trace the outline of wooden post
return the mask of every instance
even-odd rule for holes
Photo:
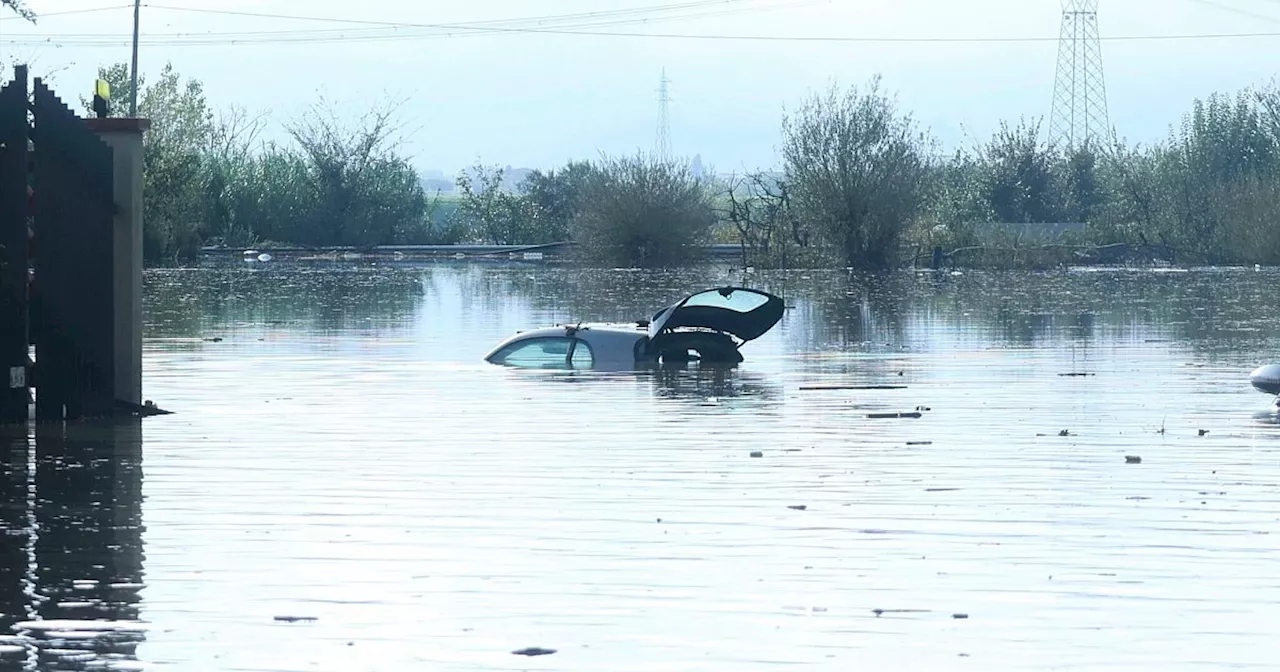
[[[143,201],[143,138],[150,125],[149,119],[131,118],[85,119],[88,129],[97,134],[114,152],[114,198],[117,208],[114,220],[113,244],[114,266],[115,394],[117,399],[134,404],[142,404],[142,307]]]

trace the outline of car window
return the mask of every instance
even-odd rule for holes
[[[725,309],[745,313],[755,310],[769,301],[769,297],[759,293],[739,290],[725,293],[720,290],[711,290],[691,296],[684,305],[689,307],[698,306],[705,306]]]
[[[580,340],[563,337],[534,338],[513,344],[493,357],[496,363],[519,367],[542,368],[565,368],[572,360],[572,368],[588,368],[593,364],[594,360],[590,347]],[[572,359],[570,361],[570,352],[573,348]]]

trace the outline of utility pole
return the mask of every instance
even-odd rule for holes
[[[140,6],[140,0],[135,0],[132,51],[131,78],[130,117],[137,118],[138,80],[138,52],[139,30]]]
[[[1109,132],[1109,124],[1106,91],[1098,21],[1098,0],[1063,0],[1063,14],[1052,112],[1049,133],[1051,142],[1068,151],[1105,140]]]

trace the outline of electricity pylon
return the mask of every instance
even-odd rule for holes
[[[1061,148],[1069,150],[1105,141],[1109,131],[1109,124],[1103,63],[1098,22],[1098,0],[1063,0],[1063,14],[1052,112],[1049,132],[1051,141]]]

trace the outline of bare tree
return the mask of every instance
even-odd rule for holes
[[[810,236],[808,229],[792,208],[788,182],[760,171],[740,176],[736,175],[731,177],[723,193],[727,206],[721,213],[721,218],[734,225],[738,232],[744,265],[773,266],[785,267],[793,260],[795,248],[809,248]]]
[[[210,134],[211,149],[215,157],[225,160],[242,159],[250,155],[252,148],[265,126],[266,113],[262,113],[252,116],[241,106],[233,105],[215,113]]]

